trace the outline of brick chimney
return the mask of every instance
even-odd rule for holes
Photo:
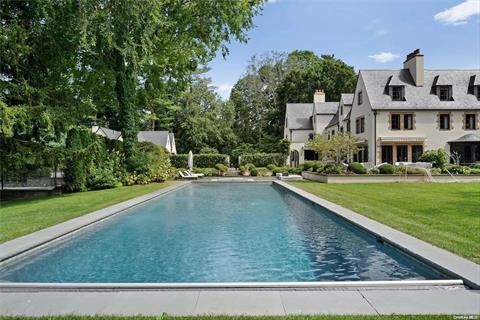
[[[325,102],[325,94],[323,89],[317,89],[314,94],[313,101],[314,99],[314,103],[320,103]]]
[[[408,54],[404,63],[404,69],[408,69],[413,79],[416,86],[424,86],[424,56],[421,54],[419,49],[417,49],[412,52]]]

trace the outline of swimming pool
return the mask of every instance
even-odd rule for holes
[[[309,203],[291,192],[275,185],[254,183],[194,183],[143,204],[134,207],[105,221],[3,266],[0,272],[0,281],[16,282],[129,283],[262,282],[278,282],[382,280],[445,279],[444,275],[387,244],[378,241],[375,237],[343,220],[327,210]]]

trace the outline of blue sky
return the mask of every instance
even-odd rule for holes
[[[269,51],[288,52],[295,50],[310,50],[318,54],[333,54],[358,70],[363,69],[383,69],[400,68],[407,53],[419,48],[425,56],[425,67],[432,69],[472,68],[480,69],[480,0],[270,0],[264,7],[262,14],[254,19],[255,28],[248,32],[250,40],[245,44],[235,42],[229,45],[230,53],[224,60],[220,54],[208,65],[211,69],[207,74],[218,88],[217,92],[226,99],[229,95],[231,86],[243,75],[249,60],[253,55],[261,55]]]

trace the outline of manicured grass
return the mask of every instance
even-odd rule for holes
[[[480,264],[480,183],[409,183],[363,184],[325,184],[314,182],[298,181],[291,184],[313,194],[345,207],[437,246],[462,256]]]
[[[162,183],[157,183],[146,185],[137,185],[112,189],[65,194],[38,199],[24,200],[14,200],[0,203],[0,243],[22,236],[65,221],[112,205],[163,188],[173,185],[176,182],[170,181]]]
[[[454,316],[428,315],[418,315],[414,316],[402,315],[374,316],[332,316],[328,315],[320,316],[258,316],[209,316],[187,317],[176,317],[163,315],[156,317],[150,317],[136,316],[130,317],[108,316],[97,316],[93,317],[83,316],[59,316],[39,317],[35,318],[31,317],[0,317],[0,320],[12,320],[31,319],[54,320],[91,320],[95,319],[102,320],[164,320],[170,319],[181,320],[250,320],[272,320],[276,319],[287,320],[366,320],[370,319],[387,320],[429,320],[454,319]]]

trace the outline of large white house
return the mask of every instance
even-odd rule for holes
[[[467,164],[480,162],[480,70],[424,70],[424,58],[418,49],[408,55],[401,70],[360,70],[354,95],[342,95],[341,101],[336,103],[337,108],[334,113],[329,106],[320,126],[313,125],[317,119],[313,115],[316,104],[287,104],[285,127],[285,137],[291,141],[290,165],[297,165],[306,160],[314,160],[315,156],[304,148],[305,142],[316,134],[322,134],[328,139],[339,132],[349,131],[359,138],[360,152],[354,156],[354,161],[375,163],[416,162],[424,150],[443,148],[452,155],[457,155],[461,163]],[[310,109],[312,117],[308,118],[307,105]],[[330,106],[328,102],[323,104]]]

